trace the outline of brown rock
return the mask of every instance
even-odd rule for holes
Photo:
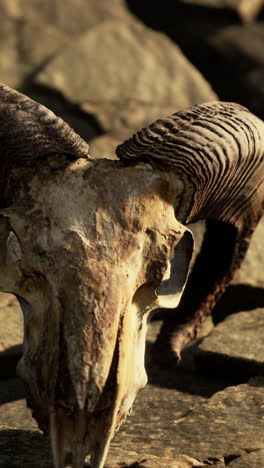
[[[11,2],[7,0],[1,0],[0,12],[13,20],[23,21],[27,18],[31,23],[39,22],[44,25],[50,25],[56,29],[62,31],[68,35],[77,34],[89,29],[101,22],[109,18],[121,19],[127,12],[124,0],[113,0],[111,2],[99,2],[95,0],[89,0],[89,6],[86,0],[46,0],[46,2],[30,0],[25,3],[23,0],[15,0]]]
[[[59,91],[72,102],[78,103],[90,114],[94,115],[104,131],[119,134],[126,135],[158,118],[185,107],[204,101],[215,100],[216,96],[209,85],[195,68],[191,65],[178,48],[163,34],[151,30],[133,20],[129,22],[107,21],[83,35],[78,39],[62,53],[49,63],[37,77],[37,82],[53,88]]]
[[[264,354],[263,343],[264,321],[264,309],[258,309],[247,312],[242,312],[229,316],[221,323],[217,325],[207,338],[206,337],[198,347],[196,355],[196,360],[198,367],[210,374],[226,375],[231,376],[234,380],[241,381],[245,380],[251,376],[258,375],[264,375]]]
[[[263,7],[263,0],[181,0],[182,2],[202,6],[206,6],[214,8],[229,8],[234,10],[240,15],[241,19],[245,22],[252,21],[257,15]]]
[[[247,454],[241,456],[232,461],[227,465],[231,468],[259,468],[264,465],[264,451],[263,449],[261,450],[257,450]]]
[[[255,231],[251,240],[249,248],[245,258],[239,270],[236,274],[234,280],[231,282],[234,284],[239,284],[241,283],[257,287],[264,287],[264,271],[263,267],[264,263],[264,251],[263,247],[264,229],[264,219],[262,219],[259,224]],[[195,244],[195,255],[199,252],[202,243],[205,226],[205,222],[200,222],[188,226],[192,231],[194,236]]]
[[[46,60],[52,56],[64,45],[66,38],[65,34],[52,26],[43,24],[39,22],[32,22],[25,18],[23,20],[18,18],[13,18],[7,15],[1,15],[0,48],[6,52],[1,55],[0,63],[1,81],[12,87],[16,87],[20,86],[22,81],[26,79],[34,70],[42,65]]]
[[[23,316],[19,305],[15,296],[10,294],[0,293],[0,322],[5,325],[0,328],[0,379],[15,375],[16,371],[16,364],[22,352],[23,330]]]
[[[106,134],[93,139],[93,140],[89,142],[89,151],[92,157],[97,158],[118,159],[116,155],[115,150],[118,144],[119,144],[124,140],[110,134]]]
[[[114,0],[109,3],[89,0],[89,8],[86,0],[48,0],[44,2],[40,0],[32,1],[15,0],[11,2],[4,0],[0,4],[1,23],[0,40],[1,49],[6,53],[1,54],[0,65],[1,81],[12,87],[20,87],[26,78],[30,78],[33,73],[58,52],[73,35],[77,35],[89,30],[98,24],[110,18],[119,20],[129,14],[122,0]]]
[[[222,29],[218,32],[212,35],[209,41],[212,53],[215,55],[216,61],[217,73],[228,83],[229,89],[225,89],[225,94],[232,96],[236,100],[250,107],[250,110],[258,114],[263,118],[264,114],[263,98],[264,94],[263,85],[264,56],[263,52],[264,30],[263,22],[256,22],[247,26],[237,25],[233,25]],[[232,73],[232,79],[230,79],[230,73]]]
[[[186,410],[177,415],[175,411],[179,402],[179,394],[174,392],[174,404],[173,395],[163,388],[158,402],[156,398],[159,389],[150,386],[140,394],[135,406],[135,413],[131,415],[124,427],[115,438],[112,444],[112,450],[124,445],[127,450],[135,450],[143,456],[145,452],[158,456],[163,456],[164,451],[171,457],[183,453],[200,460],[204,461],[205,465],[210,464],[214,458],[217,466],[225,466],[224,456],[227,460],[229,455],[245,455],[246,450],[254,450],[263,449],[264,420],[263,415],[264,407],[263,378],[251,379],[249,383],[228,388],[215,394],[207,401],[192,409]]]
[[[192,468],[204,466],[201,462],[190,457],[183,455],[177,456],[173,459],[162,457],[157,457],[147,454],[144,455],[144,458],[135,452],[127,452],[121,449],[117,451],[116,455],[112,455],[109,457],[105,468]],[[116,460],[122,460],[123,459],[126,461],[122,462]]]
[[[234,279],[233,283],[237,284],[240,283],[244,283],[249,284],[253,286],[264,287],[264,251],[263,247],[264,231],[264,219],[262,219],[259,224],[254,233],[247,253],[240,270],[237,273]]]
[[[0,332],[0,352],[6,351],[9,348],[21,344],[23,340],[23,316],[19,305],[15,296],[10,294],[0,293],[0,322],[5,325],[1,327]]]

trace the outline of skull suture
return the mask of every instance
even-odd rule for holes
[[[130,410],[138,390],[146,384],[144,357],[147,323],[150,311],[158,307],[174,307],[178,304],[186,279],[192,251],[192,234],[176,220],[171,200],[175,199],[177,190],[168,171],[166,174],[145,165],[126,168],[123,163],[103,160],[90,162],[82,159],[55,168],[52,157],[49,162],[33,164],[13,170],[11,177],[15,203],[2,211],[2,249],[0,286],[2,290],[17,294],[24,312],[25,325],[24,354],[18,365],[19,374],[28,384],[30,392],[30,404],[41,428],[46,429],[50,427],[55,465],[61,468],[66,451],[73,452],[73,467],[81,467],[87,451],[92,454],[92,467],[102,468],[111,438]]]

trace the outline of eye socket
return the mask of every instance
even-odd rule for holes
[[[153,310],[153,309],[158,308],[156,290],[154,285],[148,282],[149,283],[145,283],[138,288],[133,297],[132,304],[134,304],[142,315]]]

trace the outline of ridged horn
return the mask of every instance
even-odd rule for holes
[[[88,153],[89,146],[80,136],[76,134],[70,126],[50,110],[21,93],[14,90],[3,84],[0,84],[0,153],[1,163],[12,165],[15,161],[40,159],[53,154],[62,154],[74,159],[81,157],[89,158]]]
[[[158,120],[149,126],[139,131],[130,138],[116,148],[116,153],[119,159],[129,162],[141,160],[173,168],[186,185],[193,187],[194,198],[188,207],[189,214],[182,222],[192,222],[204,218],[209,217],[235,223],[239,222],[239,218],[253,207],[258,215],[263,201],[264,173],[263,167],[264,153],[264,123],[246,108],[238,104],[221,102],[211,102],[192,107],[174,114],[169,117]]]

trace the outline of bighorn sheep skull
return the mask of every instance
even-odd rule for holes
[[[103,468],[111,438],[130,410],[138,390],[146,384],[144,357],[147,322],[151,311],[159,307],[176,308],[186,283],[193,247],[192,233],[183,224],[206,216],[232,223],[241,234],[247,221],[253,227],[263,211],[263,123],[241,106],[215,103],[197,107],[159,122],[140,132],[116,150],[122,161],[94,160],[89,157],[87,145],[61,120],[45,108],[3,85],[0,89],[0,100],[2,176],[0,282],[1,290],[15,294],[19,300],[24,314],[25,326],[24,351],[17,370],[27,383],[30,391],[29,403],[41,429],[50,431],[55,468],[63,468],[66,452],[73,452],[72,468],[82,468],[86,454],[91,453],[92,468]],[[238,192],[235,180],[241,172],[245,186]],[[222,137],[213,127],[217,118],[221,121]],[[136,156],[136,161],[128,164],[126,158]],[[235,118],[241,130],[233,130]],[[240,139],[235,135],[241,131]]]

